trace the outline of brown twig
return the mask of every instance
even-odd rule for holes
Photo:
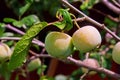
[[[71,20],[74,21],[80,21],[81,22],[85,20],[87,18],[83,17],[80,17],[82,18],[78,18]],[[48,25],[46,26],[52,25],[56,22],[58,22],[60,20],[48,23]]]
[[[108,18],[115,22],[120,22],[119,18],[115,18],[110,15],[108,15],[94,8],[91,9],[94,11],[95,11],[100,14],[107,17]]]
[[[0,40],[17,40],[17,41],[21,39],[22,38],[16,37],[0,37]],[[32,40],[32,43],[36,44],[40,46],[44,47],[44,43],[40,44],[42,43],[35,40]]]
[[[98,68],[95,68],[86,64],[80,60],[77,60],[71,57],[67,57],[67,61],[68,60],[72,63],[80,67],[84,67],[89,69],[95,71],[107,74],[107,75],[112,77],[116,79],[120,79],[120,74],[118,74],[114,72],[109,70],[102,67]],[[39,54],[35,53],[35,52],[33,53],[38,55],[36,55],[31,57],[27,62],[27,63],[32,60],[39,57],[52,58],[53,58],[53,57],[47,54]]]
[[[47,54],[43,54],[44,50],[44,47],[40,54],[35,53],[34,51],[30,50],[29,51],[33,56],[29,58],[31,59],[28,59],[26,63],[28,63],[32,60],[36,59],[37,58],[42,58],[40,57],[45,58],[51,58],[53,57]]]
[[[120,74],[118,74],[114,72],[109,70],[102,67],[98,68],[94,68],[88,65],[86,65],[81,61],[80,60],[78,61],[70,57],[66,58],[73,63],[79,66],[82,66],[91,70],[93,70],[104,73],[110,76],[115,78],[116,79],[120,79]],[[75,11],[81,15],[85,17],[85,19],[94,24],[105,30],[109,33],[115,38],[120,41],[120,38],[110,30],[103,24],[101,24],[98,22],[92,19],[80,11],[69,3],[65,0],[61,0],[64,4]]]
[[[104,5],[105,5],[114,12],[119,15],[120,15],[120,8],[117,7],[111,3],[107,0],[101,0]]]
[[[103,73],[107,74],[107,75],[112,77],[116,79],[120,79],[120,74],[118,74],[114,72],[109,70],[102,67],[98,68],[95,68],[91,66],[85,64],[81,61],[80,60],[76,60],[70,57],[66,58],[71,62],[80,67],[81,67],[81,66],[89,69],[92,70]]]
[[[7,28],[20,34],[22,35],[26,34],[24,32],[14,27],[9,24],[8,23],[5,27]],[[43,43],[40,41],[34,38],[33,41],[35,43],[40,45],[38,46],[44,47],[44,43]]]
[[[89,74],[90,70],[89,70],[83,74],[80,78],[80,80],[83,80],[85,77],[86,76]]]
[[[120,74],[118,74],[114,72],[104,68],[103,67],[95,68],[89,65],[87,65],[83,62],[81,60],[77,60],[71,57],[67,57],[67,61],[68,60],[72,63],[80,67],[84,67],[89,69],[95,71],[107,74],[107,75],[116,79],[120,79]],[[40,57],[44,57],[49,58],[47,57],[51,58],[53,57],[47,54],[40,54],[36,56],[32,56],[29,60],[28,62],[36,58]]]
[[[102,29],[103,29],[109,33],[116,39],[120,41],[120,38],[114,33],[110,30],[103,24],[101,24],[98,22],[89,17],[79,10],[73,6],[65,0],[61,0],[64,4],[78,13],[83,16],[84,16],[86,20],[94,24]]]
[[[114,4],[120,8],[120,4],[115,0],[112,0]]]

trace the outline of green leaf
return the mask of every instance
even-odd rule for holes
[[[118,23],[113,21],[110,19],[106,17],[104,20],[104,23],[110,27],[115,27],[119,24]]]
[[[15,22],[16,20],[12,18],[4,18],[3,21],[9,23]]]
[[[29,3],[27,4],[23,7],[21,7],[19,13],[21,17],[27,10],[30,6],[32,4]]]
[[[19,75],[16,75],[15,80],[19,80]]]
[[[19,28],[21,28],[24,24],[20,21],[16,21],[12,23],[14,24],[13,25]]]
[[[62,21],[63,22],[55,22],[53,25],[57,26],[59,29],[64,29],[66,25],[66,22]]]
[[[81,6],[80,4],[80,9],[84,10],[89,9],[91,9],[94,5],[95,4],[99,2],[99,0],[87,0],[83,2]]]
[[[19,10],[19,16],[21,16],[28,10],[31,5],[32,4],[28,1],[25,5],[26,6],[21,7]]]
[[[7,62],[5,63],[0,64],[0,73],[5,79],[6,80],[10,80],[11,72],[12,71],[9,71],[8,67],[8,63]]]
[[[0,27],[4,27],[6,25],[4,23],[0,23]]]
[[[57,13],[57,16],[60,16],[58,15],[63,16],[63,21],[66,25],[65,24],[64,30],[69,31],[71,28],[72,30],[73,25],[71,15],[68,11],[68,9],[59,9]],[[59,27],[59,26],[58,25],[58,27]],[[62,27],[63,27],[63,26],[62,25]]]
[[[80,7],[80,9],[85,10],[88,6],[88,1],[86,0],[85,3],[84,1]]]
[[[77,78],[76,76],[81,75],[83,74],[83,70],[82,72],[81,68],[74,70],[71,75],[72,77],[76,77]]]
[[[11,32],[6,32],[2,35],[6,37],[13,36],[15,35]]]
[[[40,22],[39,18],[35,15],[30,15],[28,16],[23,18],[19,21],[15,21],[14,20],[13,25],[20,28],[24,25],[26,25],[28,27],[32,26],[33,24],[38,23]]]
[[[106,76],[106,74],[102,73],[99,74],[102,79],[104,79]]]
[[[21,23],[25,24],[27,26],[31,26],[35,23],[39,23],[40,22],[39,18],[35,15],[30,15],[26,17],[24,17],[21,21]]]
[[[47,23],[46,22],[43,22],[36,24],[31,27],[22,38],[19,42],[18,41],[15,47],[14,51],[11,57],[9,64],[9,69],[12,70],[17,68],[22,65],[22,64],[26,58],[28,51],[30,47],[30,45],[32,41],[33,38],[44,28],[45,28],[46,25],[47,27]]]
[[[44,72],[47,67],[46,65],[41,65],[37,71],[38,76],[39,75],[43,72]]]
[[[5,26],[4,28],[5,24],[1,23],[0,24],[0,36],[3,36],[5,30]]]
[[[102,67],[107,68],[107,63],[106,59],[102,56],[101,57],[102,63]]]

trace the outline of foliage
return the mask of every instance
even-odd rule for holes
[[[29,60],[33,60],[33,58],[38,58],[43,59],[40,66],[37,68],[37,72],[36,73],[40,76],[39,80],[79,80],[80,78],[84,73],[81,69],[81,68],[78,69],[73,71],[70,75],[64,76],[66,75],[57,75],[54,77],[48,77],[47,75],[43,75],[49,66],[49,65],[44,64],[44,60],[46,60],[45,57],[41,58],[40,54],[30,52],[30,50],[38,50],[34,52],[40,52],[40,50],[42,54],[42,49],[45,45],[39,46],[43,43],[39,40],[39,34],[48,28],[49,29],[46,33],[46,34],[50,31],[52,30],[53,26],[57,27],[58,30],[62,32],[66,33],[70,35],[73,34],[72,29],[75,33],[76,27],[79,28],[83,27],[79,25],[85,25],[89,24],[93,24],[89,23],[84,24],[84,22],[77,23],[77,19],[76,17],[82,18],[81,15],[75,15],[74,10],[73,12],[70,8],[64,9],[65,5],[62,4],[60,0],[20,0],[5,0],[6,5],[10,10],[14,12],[15,16],[18,16],[15,18],[4,16],[3,22],[0,22],[0,36],[1,42],[3,42],[10,46],[13,52],[11,57],[10,60],[0,64],[0,75],[1,75],[6,79],[4,80],[9,80],[11,77],[13,71],[21,70],[19,71],[21,72],[16,75],[16,80],[19,80],[19,75],[21,75],[25,77],[27,77],[27,71],[26,67],[29,62]],[[92,49],[89,53],[89,58],[93,58],[97,60],[101,67],[105,68],[110,70],[112,65],[112,51],[113,47],[116,43],[115,39],[100,29],[99,30],[100,32],[104,42],[97,48]],[[82,2],[79,1],[75,2],[77,0],[67,0],[73,4],[76,3],[80,3],[79,5],[79,9],[86,13],[90,13],[89,9],[90,10],[92,10],[94,6],[100,3],[100,1],[98,0],[81,0]],[[107,16],[104,16],[103,21],[106,26],[111,30],[118,35],[120,35],[119,32],[119,22],[115,22],[114,20]],[[80,60],[84,60],[86,58],[86,54],[81,54],[79,51],[79,56],[78,56]],[[105,78],[107,74],[99,73],[98,74],[101,78]],[[17,42],[11,39],[12,37],[19,38]],[[3,40],[1,39],[5,37],[9,37],[9,39],[7,40]],[[19,34],[20,31],[25,31],[25,34]],[[78,50],[74,46],[74,52]],[[8,27],[8,24],[12,26],[12,28]],[[38,44],[36,45],[32,45],[32,43]],[[16,33],[12,31],[16,31],[18,33]],[[106,13],[101,12],[101,13],[106,14]],[[44,34],[42,38],[45,36]],[[30,53],[32,54],[27,54]],[[77,54],[72,54],[75,55]]]
[[[22,38],[22,39],[17,43],[12,56],[10,61],[9,66],[10,70],[16,69],[17,67],[21,66],[24,61],[26,58],[27,53],[28,51],[33,38],[48,24],[44,22],[42,22],[37,24],[36,24],[31,27]]]

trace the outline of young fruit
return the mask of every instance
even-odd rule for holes
[[[32,71],[40,67],[41,65],[41,60],[38,58],[37,58],[33,60],[28,64],[28,71]]]
[[[114,47],[112,52],[112,56],[113,60],[114,61],[118,64],[120,64],[120,42],[118,42]]]
[[[49,54],[54,57],[63,59],[69,56],[69,54],[70,56],[73,51],[73,48],[72,39],[69,35],[61,32],[50,32],[46,37],[45,42],[45,46],[46,50],[48,53]]]
[[[85,26],[79,29],[75,32],[74,33],[72,37],[73,39],[73,44],[76,48],[78,50],[82,53],[88,52],[89,51],[93,49],[101,44],[101,36],[97,29],[95,27],[89,26]]]
[[[4,62],[10,59],[12,52],[8,45],[4,43],[0,43],[0,63],[3,62]]]
[[[97,60],[90,58],[83,60],[83,64],[84,62],[85,64],[95,68],[99,68],[100,66]],[[93,75],[97,73],[96,71],[91,71],[90,70],[89,75]],[[88,69],[87,69],[83,67],[81,68],[84,73],[88,72]]]

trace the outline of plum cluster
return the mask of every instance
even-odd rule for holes
[[[81,52],[79,53],[85,53],[90,51],[94,49],[95,48],[96,48],[100,45],[102,40],[101,37],[100,33],[99,32],[95,27],[91,26],[87,25],[89,26],[85,26],[81,28],[80,28],[73,33],[72,37],[67,34],[62,32],[58,32],[54,31],[49,33],[46,37],[45,42],[45,46],[46,50],[48,53],[49,54],[54,57],[56,58],[63,59],[67,58],[68,56],[72,55],[72,54],[74,50],[75,49],[79,51]],[[100,66],[97,60],[90,58],[83,60],[83,64],[84,63],[93,67],[96,68],[100,67]],[[85,68],[81,68],[84,73],[87,73],[89,70]],[[91,71],[89,74],[92,75],[97,73],[95,71]]]
[[[87,25],[89,26],[85,26],[81,28],[80,28],[73,33],[72,37],[67,34],[62,32],[58,32],[54,31],[49,33],[46,37],[45,42],[45,46],[46,50],[48,53],[49,54],[54,57],[59,58],[66,58],[72,54],[74,49],[75,47],[75,49],[80,51],[80,53],[85,53],[90,51],[100,45],[102,40],[101,41],[101,36],[99,32],[95,27],[91,26]]]

